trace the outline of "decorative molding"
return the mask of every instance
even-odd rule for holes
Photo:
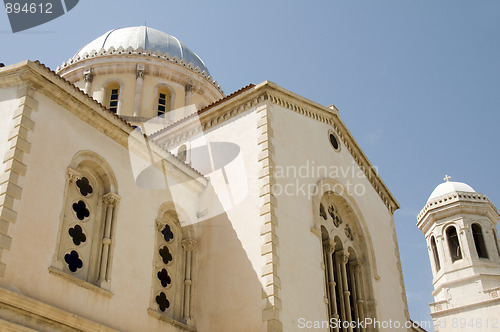
[[[168,323],[175,327],[179,328],[184,331],[197,332],[196,328],[193,327],[182,323],[176,320],[166,316],[151,309],[148,309],[147,311],[149,315],[161,321],[167,322]]]
[[[54,267],[50,266],[48,269],[49,273],[62,278],[76,285],[94,292],[109,298],[113,296],[113,293],[103,288],[97,286],[82,279],[73,276],[69,274]]]
[[[356,142],[339,116],[338,110],[325,107],[308,100],[282,88],[271,82],[266,81],[256,86],[249,86],[227,97],[221,102],[217,102],[202,109],[193,115],[184,118],[149,136],[161,146],[165,148],[174,146],[203,131],[207,131],[254,107],[266,101],[285,108],[312,119],[332,126],[337,136],[343,143],[380,198],[391,214],[399,208],[399,204],[389,191],[371,163]]]
[[[263,220],[261,235],[262,242],[261,253],[266,263],[263,268],[261,276],[263,280],[264,289],[263,294],[267,300],[266,308],[263,311],[263,320],[267,322],[267,332],[281,332],[283,328],[279,315],[281,308],[281,301],[279,297],[279,293],[281,286],[278,274],[279,258],[278,251],[279,243],[277,233],[278,220],[275,214],[275,210],[277,206],[277,201],[271,190],[274,181],[271,170],[274,166],[274,156],[272,146],[272,140],[273,136],[271,127],[272,119],[268,104],[259,107],[257,111],[258,117],[257,125],[259,148],[259,162],[261,167],[260,188],[260,197],[262,204],[260,211],[260,215]]]
[[[64,330],[92,331],[109,332],[118,332],[118,331],[102,324],[82,317],[34,299],[0,287],[0,304],[4,310],[6,310],[12,314],[12,319],[18,318],[20,322],[26,324],[30,327],[34,328],[38,331],[43,325],[52,327],[49,329]],[[4,324],[0,321],[0,327]],[[31,319],[26,319],[28,317]]]
[[[224,93],[217,81],[212,78],[209,73],[190,62],[188,63],[184,60],[177,57],[178,56],[172,57],[169,53],[153,52],[144,49],[140,47],[137,49],[130,47],[126,49],[120,47],[117,49],[111,46],[108,50],[100,49],[99,51],[93,50],[88,53],[84,53],[81,57],[71,58],[66,62],[62,62],[61,66],[57,67],[56,72],[58,73],[75,64],[82,61],[95,58],[106,57],[120,55],[131,55],[149,57],[165,60],[171,63],[173,63],[186,68],[198,74],[213,85],[218,91],[224,95]]]
[[[19,103],[18,109],[14,110],[11,123],[12,127],[8,135],[8,141],[11,147],[6,153],[3,159],[5,167],[4,173],[0,177],[0,277],[4,275],[6,267],[1,261],[1,257],[3,250],[9,250],[11,245],[12,240],[8,235],[8,228],[10,223],[15,223],[17,216],[17,212],[14,207],[15,201],[21,199],[22,191],[22,177],[26,176],[27,168],[27,160],[26,156],[30,154],[31,144],[28,140],[29,133],[34,130],[35,123],[31,118],[32,111],[37,111],[38,107],[38,102],[34,97],[36,90],[27,83],[18,87],[17,96]]]
[[[119,203],[121,197],[116,194],[111,192],[106,194],[101,198],[106,206],[110,206],[114,207],[115,206]]]

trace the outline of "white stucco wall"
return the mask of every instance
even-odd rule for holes
[[[367,231],[363,236],[371,238],[374,260],[369,279],[373,287],[373,298],[376,302],[376,315],[378,320],[393,320],[406,321],[400,283],[401,272],[397,268],[397,260],[395,254],[396,244],[393,239],[393,218],[380,198],[366,178],[357,176],[362,173],[345,146],[341,143],[340,153],[333,150],[329,142],[328,131],[333,128],[325,124],[281,107],[273,105],[272,110],[274,138],[272,142],[275,150],[276,167],[294,166],[298,170],[301,166],[309,169],[309,173],[298,180],[298,184],[311,188],[321,179],[330,178],[333,174],[311,174],[319,166],[334,167],[327,170],[338,170],[338,176],[333,176],[334,180],[348,189],[347,194],[355,204],[352,208],[360,212]],[[277,196],[278,202],[277,207],[280,266],[279,271],[282,286],[281,299],[283,304],[282,319],[284,331],[296,330],[298,319],[303,318],[307,320],[327,320],[327,312],[324,300],[324,273],[321,267],[322,256],[320,239],[310,231],[313,226],[313,217],[320,212],[312,206],[311,197],[298,190],[293,195],[283,194]],[[296,184],[296,178],[291,177],[277,177],[275,182],[283,187],[291,183]]]

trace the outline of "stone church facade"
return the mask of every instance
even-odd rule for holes
[[[152,28],[137,27],[113,30],[91,42],[54,72],[37,62],[26,61],[0,68],[0,211],[0,327],[8,331],[293,331],[311,327],[319,331],[394,331],[383,322],[398,322],[400,330],[414,331],[409,317],[394,222],[394,211],[400,207],[341,119],[337,108],[318,104],[268,81],[248,86],[226,97],[200,58],[175,38]],[[380,322],[376,324],[340,326],[329,322]]]

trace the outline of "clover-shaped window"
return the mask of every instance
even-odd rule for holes
[[[159,248],[159,253],[161,257],[164,264],[167,264],[172,261],[173,258],[171,253],[170,252],[169,248],[167,246],[163,246],[160,250]]]
[[[68,232],[71,237],[74,244],[78,246],[79,245],[82,243],[86,242],[86,236],[83,231],[82,227],[79,225],[78,225],[73,226],[75,227],[69,228]]]
[[[81,195],[85,196],[89,195],[93,193],[93,189],[89,182],[88,178],[84,177],[83,177],[75,182],[80,191]]]
[[[71,272],[75,272],[79,269],[83,267],[83,262],[80,258],[78,252],[74,251],[73,249],[70,253],[65,255],[64,258],[65,262],[68,264],[68,268]]]
[[[165,225],[165,226],[161,232],[165,241],[168,242],[169,242],[174,239],[174,235],[169,225]]]
[[[162,270],[157,273],[157,276],[160,281],[160,282],[163,287],[167,287],[171,282],[171,278],[168,273],[168,272],[164,267]]]
[[[84,220],[84,219],[89,217],[90,216],[90,212],[86,205],[84,201],[80,200],[78,202],[73,204],[72,207],[76,215],[79,220]]]
[[[156,302],[158,305],[159,309],[163,312],[170,307],[170,303],[166,296],[167,295],[163,292],[160,293],[160,294],[156,296]]]

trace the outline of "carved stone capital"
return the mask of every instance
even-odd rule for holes
[[[93,75],[90,69],[86,69],[88,70],[85,70],[83,74],[84,78],[84,81],[87,82],[91,83],[93,80]]]
[[[136,76],[136,78],[140,78],[143,79],[144,77],[144,73],[145,69],[144,65],[139,65],[141,64],[137,65]]]
[[[67,179],[70,183],[74,183],[75,182],[81,178],[81,174],[75,170],[71,168],[68,168],[67,171]]]
[[[120,200],[120,198],[117,194],[113,193],[110,192],[110,193],[104,195],[102,198],[103,201],[106,206],[116,206]]]
[[[197,244],[196,240],[190,239],[185,239],[182,241],[182,245],[185,251],[194,251],[195,248]]]
[[[348,263],[349,257],[349,252],[345,250],[340,250],[335,253],[337,258],[341,263],[346,264]]]

